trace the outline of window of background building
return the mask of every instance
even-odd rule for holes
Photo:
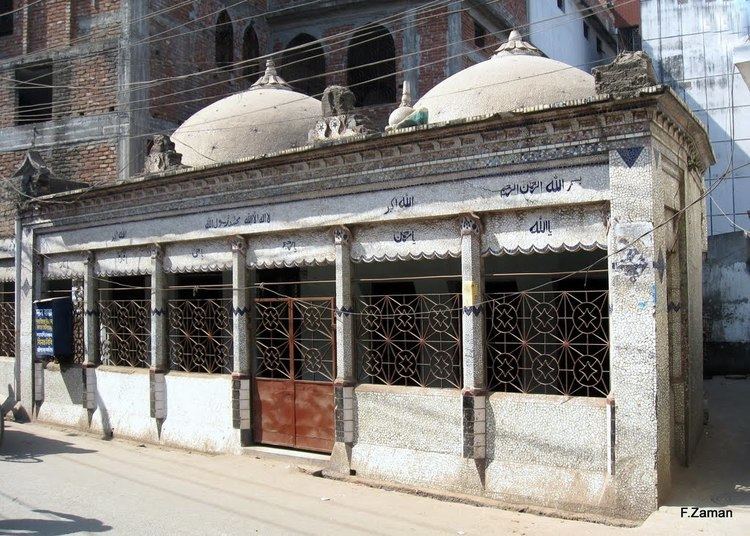
[[[481,48],[485,47],[486,43],[487,30],[480,24],[476,21],[474,21],[474,43],[476,47]]]
[[[364,29],[354,34],[350,43],[347,55],[348,70],[348,85],[356,97],[357,106],[368,106],[387,103],[394,103],[396,99],[397,84],[396,79],[395,43],[389,31],[384,26],[373,26]]]
[[[52,85],[52,63],[32,65],[17,68],[15,72],[17,100],[18,105],[15,124],[20,125],[51,120],[52,116],[53,90]]]
[[[565,10],[565,4],[564,0],[557,0],[557,5],[560,10],[564,12]]]
[[[242,54],[243,66],[243,75],[246,79],[245,82],[252,84],[262,74],[260,62],[257,59],[260,54],[258,37],[252,26],[248,26],[244,33]]]
[[[597,37],[596,42],[597,47],[597,51],[599,54],[603,54],[603,47],[601,39]]]
[[[222,11],[218,16],[215,28],[215,55],[216,65],[225,69],[230,69],[234,60],[234,36],[232,23],[231,19],[226,11]]]
[[[13,14],[11,13],[13,10],[13,0],[0,0],[0,36],[13,35]]]
[[[632,26],[618,29],[618,38],[620,50],[634,51],[641,50],[641,39],[639,26]]]
[[[282,63],[280,71],[281,76],[297,91],[314,97],[320,98],[326,86],[326,62],[325,53],[321,45],[313,36],[304,33],[296,36],[289,42],[282,58]]]
[[[587,39],[588,41],[589,37],[589,29],[588,25],[584,22],[583,23],[583,34],[586,40]]]

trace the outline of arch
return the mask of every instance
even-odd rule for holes
[[[296,91],[319,98],[326,86],[326,62],[323,48],[312,35],[302,33],[296,36],[288,44],[282,58],[281,75]],[[293,50],[292,47],[302,47]]]
[[[347,77],[348,85],[356,97],[358,106],[365,106],[395,102],[397,93],[395,50],[395,43],[389,31],[384,26],[370,26],[355,33],[351,39],[347,54],[348,73]]]
[[[242,55],[243,65],[243,76],[246,77],[248,82],[252,83],[260,76],[261,72],[260,62],[257,59],[260,55],[259,43],[257,35],[253,27],[249,25],[245,31],[243,37]]]
[[[234,61],[234,34],[232,22],[228,12],[225,10],[219,14],[215,27],[215,60],[218,67],[229,69]]]

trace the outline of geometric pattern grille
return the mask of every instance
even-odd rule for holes
[[[0,302],[0,355],[8,357],[15,357],[15,311],[14,302]]]
[[[356,346],[359,380],[364,383],[406,386],[461,388],[462,384],[461,294],[419,294],[415,295],[401,295],[359,296]]]
[[[101,358],[102,364],[107,365],[129,367],[150,367],[151,361],[150,350],[151,308],[149,300],[118,300],[116,301],[100,301],[99,306],[101,329]]]
[[[298,381],[333,382],[335,378],[335,304],[333,298],[270,298],[257,299],[254,303],[256,309],[255,330],[256,358],[256,377],[266,379],[293,379]]]
[[[169,334],[171,369],[189,372],[220,373],[232,373],[232,299],[198,299],[194,300],[168,300]]]
[[[486,295],[487,302],[487,369],[488,387],[490,391],[554,394],[574,396],[607,397],[609,390],[609,320],[608,291],[554,291],[549,292],[495,293]]]

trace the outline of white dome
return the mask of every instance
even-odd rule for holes
[[[502,45],[494,57],[463,70],[441,82],[429,91],[414,105],[414,109],[426,108],[428,112],[428,122],[432,124],[464,118],[507,112],[520,108],[589,98],[596,94],[593,76],[567,64],[541,56],[541,52],[530,44],[522,41],[518,32],[513,31],[507,44]]]
[[[248,90],[222,99],[198,111],[185,121],[171,136],[177,152],[182,153],[182,164],[193,167],[228,162],[276,152],[307,145],[309,132],[315,125],[321,113],[321,103],[316,99],[294,91],[276,74],[273,63],[269,60],[265,75]]]

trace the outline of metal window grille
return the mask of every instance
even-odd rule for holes
[[[488,294],[487,337],[488,386],[490,391],[497,391],[603,397],[609,392],[609,318],[608,291],[554,291],[550,292],[533,292]]]
[[[190,372],[221,373],[230,373],[232,368],[232,338],[231,299],[197,299],[195,300],[172,300],[168,301],[170,356],[172,369]]]
[[[462,382],[462,350],[461,339],[460,294],[431,294],[427,295],[402,295],[362,296],[359,300],[359,314],[358,335],[356,341],[360,381],[367,383],[408,386],[461,388]]]
[[[108,365],[130,367],[150,367],[150,339],[151,323],[150,300],[113,300],[99,302],[99,307],[101,331],[101,359],[103,364]]]
[[[255,329],[256,357],[256,376],[260,378],[273,379],[292,379],[300,381],[333,381],[335,377],[335,331],[334,300],[330,298],[305,298],[301,299],[285,298],[257,299],[255,303],[257,317]]]
[[[83,363],[85,359],[84,316],[85,315],[84,308],[83,281],[74,281],[72,291],[73,317],[72,321],[73,327],[73,363]]]
[[[0,355],[8,357],[15,357],[15,308],[13,302],[0,302]]]

